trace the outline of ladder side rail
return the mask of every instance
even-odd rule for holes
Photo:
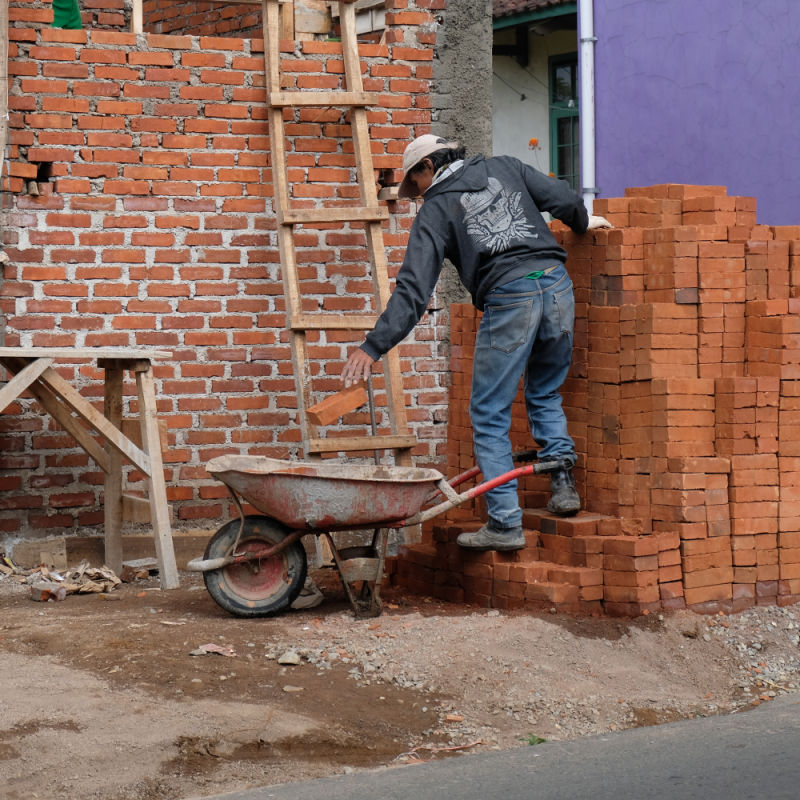
[[[378,205],[377,190],[374,174],[367,114],[366,108],[357,107],[351,110],[351,124],[361,200],[364,206]],[[405,399],[398,351],[395,347],[383,357],[384,377],[390,426],[393,435],[408,433]],[[363,91],[363,82],[358,47],[354,4],[340,1],[340,20],[344,69],[348,91]],[[375,289],[376,311],[380,314],[386,306],[390,295],[387,263],[381,223],[367,223],[364,228],[372,267],[372,279]],[[411,463],[410,452],[398,453],[397,462],[404,465]]]
[[[288,209],[290,200],[285,132],[282,106],[273,106],[269,97],[274,93],[279,93],[281,88],[280,49],[282,22],[278,0],[263,0],[262,10],[267,94],[273,186],[273,209],[277,215]],[[292,226],[288,224],[278,224],[277,233],[286,306],[286,326],[289,330],[298,406],[298,418],[304,443],[317,436],[316,428],[307,417],[306,410],[311,404],[311,382],[305,332],[292,327],[292,320],[302,313],[302,300],[300,292]]]

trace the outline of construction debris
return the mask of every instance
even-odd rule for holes
[[[45,582],[38,582],[30,587],[30,598],[37,602],[60,601],[65,600],[67,593],[65,587],[57,583]]]
[[[64,581],[68,593],[105,593],[114,590],[122,581],[107,565],[100,568],[91,567],[87,561],[83,561],[78,567],[67,570],[64,576]]]
[[[197,649],[190,651],[190,655],[199,656],[211,654],[215,654],[230,657],[235,657],[236,653],[231,646],[222,647],[213,643],[209,643],[199,646]]]
[[[86,594],[93,593],[105,595],[115,590],[121,582],[120,578],[109,568],[105,566],[99,568],[90,566],[88,562],[84,561],[76,567],[68,569],[62,574],[42,564],[32,569],[25,569],[16,564],[3,553],[0,557],[0,576],[31,587],[30,598],[40,603],[55,600],[63,600],[68,594]]]
[[[141,559],[124,561],[122,565],[122,569],[119,576],[122,582],[129,583],[138,580],[143,580],[158,574],[158,564],[156,558],[145,558]]]

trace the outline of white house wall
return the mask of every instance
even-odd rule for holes
[[[494,155],[512,155],[546,173],[550,171],[550,159],[548,73],[548,59],[554,55],[577,52],[577,40],[575,31],[560,31],[547,36],[538,36],[529,32],[529,63],[526,69],[521,67],[514,57],[496,55],[493,59],[493,113],[492,126]],[[513,31],[498,31],[494,38],[496,43],[513,42]],[[540,149],[534,150],[529,149],[529,140],[538,137]]]

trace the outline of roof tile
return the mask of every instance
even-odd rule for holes
[[[561,5],[569,0],[493,0],[493,17],[495,18],[523,13]]]

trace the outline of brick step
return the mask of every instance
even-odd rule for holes
[[[592,512],[580,511],[577,515],[570,517],[561,517],[551,514],[544,508],[524,508],[523,513],[523,527],[540,531],[544,533],[570,537],[622,535],[633,535],[642,531],[631,529],[636,523],[628,520]]]
[[[526,523],[535,522],[541,530],[526,528],[527,547],[509,552],[477,552],[462,548],[455,542],[459,533],[477,529],[483,523],[478,519],[465,517],[460,520],[434,524],[428,531],[425,542],[404,548],[398,561],[397,582],[413,592],[453,602],[468,602],[490,607],[513,609],[549,606],[560,610],[630,616],[659,608],[679,608],[685,605],[681,566],[680,536],[674,531],[637,535],[631,531],[627,521],[596,514],[583,513],[569,519],[527,510]]]
[[[567,565],[538,560],[538,547],[508,553],[460,551],[454,555],[448,543],[422,543],[402,547],[395,571],[397,583],[414,593],[452,602],[463,602],[504,609],[551,607],[574,612],[600,612],[603,598],[603,574],[601,569]]]
[[[581,587],[603,585],[603,569],[563,565],[552,562],[537,560],[508,563],[496,563],[493,568],[493,575],[495,579],[526,584],[535,583],[547,583],[571,585]]]

